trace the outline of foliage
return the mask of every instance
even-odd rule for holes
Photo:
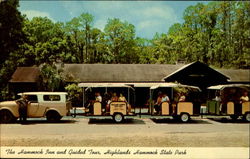
[[[82,98],[81,98],[83,91],[82,93],[82,88],[78,87],[79,86],[75,83],[71,83],[73,84],[68,84],[66,87],[65,85],[65,89],[68,93],[68,100],[71,101],[73,106],[80,106],[80,103],[82,102],[78,102],[82,100]]]
[[[57,69],[55,65],[43,64],[42,63],[40,71],[41,73],[43,84],[44,91],[45,90],[50,91],[54,91],[58,90],[62,81],[61,82],[61,77],[60,70]]]

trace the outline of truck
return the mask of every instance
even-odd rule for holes
[[[67,101],[67,93],[65,92],[22,92],[24,93],[20,93],[17,95],[23,96],[23,95],[27,96],[29,103],[27,107],[27,118],[37,118],[46,117],[46,119],[50,122],[56,122],[60,120],[63,116],[68,116],[70,115],[71,103]],[[0,102],[0,122],[2,123],[6,123],[15,122],[19,117],[19,110],[18,112],[19,107],[15,100],[11,101],[6,101]]]

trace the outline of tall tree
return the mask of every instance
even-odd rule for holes
[[[112,62],[115,63],[133,63],[138,61],[138,57],[135,53],[134,55],[135,43],[135,29],[134,25],[130,24],[127,21],[123,22],[116,18],[112,19],[109,19],[107,24],[106,25],[104,30],[106,34],[108,41],[108,45],[110,53],[112,56]]]
[[[25,40],[25,36],[22,30],[23,24],[23,18],[17,8],[19,7],[19,1],[17,0],[11,0],[6,1],[0,1],[0,95],[1,93],[0,100],[6,99],[4,98],[7,97],[8,91],[7,87],[7,83],[15,69],[17,65],[17,56],[15,56],[19,54],[19,50],[20,46]]]

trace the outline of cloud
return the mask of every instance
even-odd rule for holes
[[[107,23],[107,18],[118,18],[123,21],[127,21],[135,26],[136,30],[138,36],[150,38],[157,32],[162,33],[166,33],[171,25],[180,21],[177,16],[176,12],[167,2],[139,1],[74,1],[76,2],[63,1],[62,4],[64,8],[72,18],[79,16],[82,12],[87,12],[91,14],[95,17],[94,26],[102,30]]]
[[[30,20],[34,17],[47,17],[53,21],[55,21],[50,15],[49,13],[45,12],[43,12],[35,10],[25,10],[21,11],[21,13],[26,15],[29,20],[30,18]]]

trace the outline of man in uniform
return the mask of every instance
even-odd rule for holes
[[[19,111],[20,121],[22,122],[26,122],[27,116],[27,109],[28,105],[30,102],[28,100],[26,95],[22,95],[22,97],[20,99],[16,100],[16,104],[17,103],[19,107]]]

